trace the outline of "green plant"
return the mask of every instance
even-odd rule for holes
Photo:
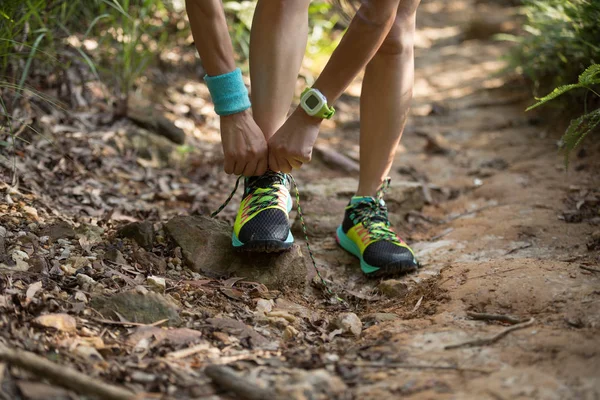
[[[517,42],[509,56],[510,65],[532,81],[536,92],[545,90],[549,87],[555,87],[574,81],[579,73],[589,65],[600,62],[600,0],[524,0],[523,11],[526,17],[526,21],[523,27],[527,34],[518,37],[505,35],[501,37]]]
[[[581,144],[584,138],[597,128],[600,124],[600,108],[599,108],[588,113],[585,101],[584,104],[584,114],[572,120],[561,140],[565,158],[565,163],[568,167],[569,157],[570,153]],[[600,94],[592,88],[596,85],[600,85],[600,64],[593,64],[580,74],[577,83],[560,86],[556,88],[549,94],[539,99],[537,103],[527,108],[528,111],[555,99],[560,96],[574,89],[585,89],[600,98]]]

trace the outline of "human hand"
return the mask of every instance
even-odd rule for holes
[[[263,133],[256,123],[248,110],[242,112],[226,116],[221,116],[220,121],[221,136],[224,155],[224,169],[226,173],[247,176],[261,175],[266,172],[268,164],[268,154],[267,143]]]
[[[318,135],[321,119],[309,116],[301,108],[297,108],[294,112],[281,127],[269,140],[268,145],[269,151],[268,160],[270,169],[277,172],[291,173],[292,168],[299,168],[305,163],[310,162],[312,155],[312,150]]]

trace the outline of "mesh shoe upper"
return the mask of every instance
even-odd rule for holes
[[[352,229],[356,232],[351,236],[362,242],[360,247],[364,247],[362,254],[363,260],[370,265],[377,268],[396,265],[401,266],[405,265],[414,266],[416,263],[414,255],[410,249],[397,235],[397,234],[391,229],[384,200],[371,197],[354,197],[346,209],[345,217],[341,227],[346,235]]]
[[[269,171],[264,175],[257,177],[246,178],[244,195],[238,213],[234,227],[234,232],[242,243],[259,240],[277,240],[284,241],[288,237],[290,229],[288,217],[288,204],[290,196],[287,186],[288,179],[285,174]]]

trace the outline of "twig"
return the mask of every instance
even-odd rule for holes
[[[375,368],[398,369],[409,369],[424,370],[428,369],[435,370],[449,370],[463,372],[473,372],[485,374],[489,374],[495,371],[492,371],[479,369],[465,368],[449,365],[435,365],[413,364],[407,364],[403,363],[391,362],[365,361],[360,360],[352,362],[351,366],[356,367],[364,367],[366,368],[371,367]]]
[[[42,378],[48,379],[56,384],[82,394],[93,396],[97,396],[102,399],[111,400],[119,400],[134,399],[135,395],[130,391],[120,387],[114,386],[86,375],[69,367],[55,363],[28,351],[11,349],[0,343],[0,360],[7,362],[24,369],[37,375]]]
[[[160,325],[168,321],[169,321],[168,317],[167,319],[160,320],[150,324],[139,323],[126,321],[116,321],[105,319],[91,317],[90,320],[100,323],[114,325],[129,326],[148,327],[152,327]]]
[[[467,316],[473,319],[477,320],[494,321],[498,321],[513,324],[517,324],[525,321],[518,318],[506,315],[471,312],[467,312]]]
[[[219,365],[210,365],[205,368],[205,374],[217,385],[223,389],[234,393],[240,398],[250,400],[262,400],[266,399],[281,400],[283,399],[273,391],[269,389],[261,387],[237,373],[233,371],[230,367]]]
[[[450,345],[444,347],[445,350],[454,349],[462,347],[468,347],[483,346],[492,344],[496,342],[511,332],[531,326],[535,322],[535,318],[531,318],[531,319],[525,322],[520,323],[507,328],[494,336],[489,338],[485,338],[477,339],[456,344]]]
[[[454,231],[454,228],[451,227],[446,229],[439,234],[431,238],[430,241],[435,241],[440,239],[445,236]]]
[[[589,267],[584,266],[580,266],[580,268],[591,272],[600,273],[600,270]]]
[[[462,213],[452,217],[450,217],[442,221],[442,223],[448,223],[464,217],[467,216],[476,214],[480,212],[494,207],[498,207],[499,205],[500,204],[496,204],[492,205],[489,205],[481,207],[477,209]]]
[[[421,296],[415,305],[411,312],[411,313],[415,313],[417,311],[421,304],[424,297],[425,296]]]
[[[165,357],[172,360],[176,359],[180,359],[188,357],[197,353],[203,351],[210,349],[210,345],[207,343],[201,343],[201,344],[191,347],[176,351],[168,353]]]

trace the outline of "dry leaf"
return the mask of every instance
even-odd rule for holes
[[[39,281],[34,283],[29,286],[26,292],[26,304],[27,304],[32,301],[36,294],[42,287],[42,281]]]
[[[56,314],[50,314],[42,315],[34,319],[33,323],[40,326],[48,328],[52,328],[56,329],[60,331],[69,332],[75,332],[77,325],[75,318],[67,314],[61,313]]]

